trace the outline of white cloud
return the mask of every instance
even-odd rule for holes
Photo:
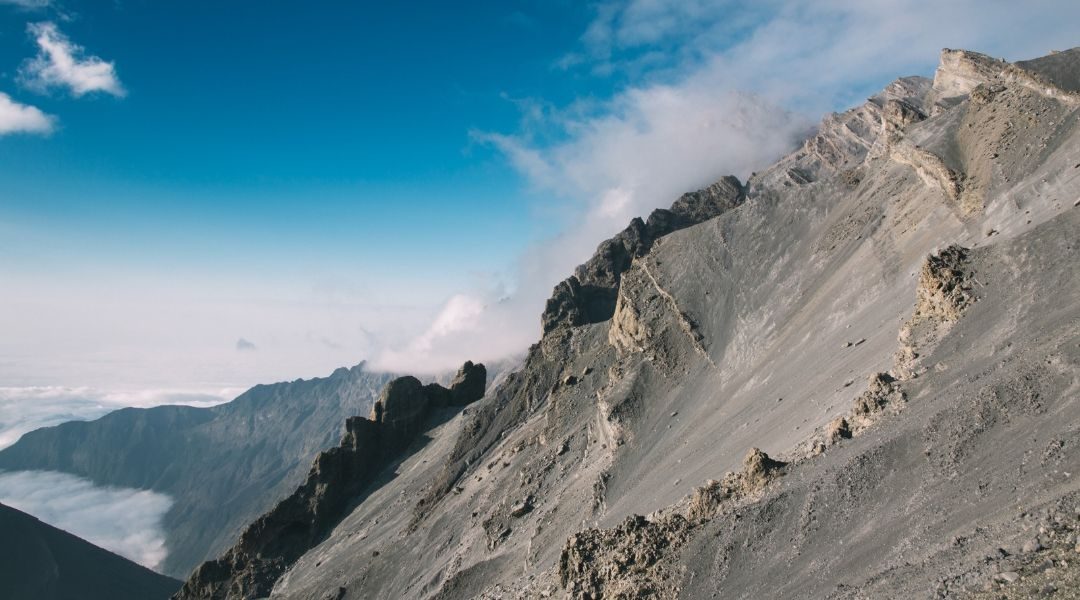
[[[243,391],[233,388],[206,390],[141,390],[133,392],[50,386],[35,387],[0,387],[0,449],[15,443],[23,434],[36,429],[76,420],[93,420],[121,407],[148,407],[166,404],[176,404],[205,407],[227,402]]]
[[[0,5],[11,5],[27,9],[38,9],[47,7],[52,4],[51,0],[0,0]]]
[[[150,568],[159,566],[167,555],[164,533],[160,521],[173,502],[167,495],[145,490],[95,486],[90,480],[57,472],[33,471],[15,472],[0,472],[0,502],[32,515],[49,524]]]
[[[117,75],[114,63],[103,60],[95,56],[84,56],[84,48],[70,41],[51,21],[27,25],[39,48],[39,54],[25,63],[20,70],[21,81],[29,88],[42,91],[57,87],[66,88],[76,97],[95,92],[104,92],[119,97],[125,96],[126,92]]]
[[[30,133],[47,134],[53,131],[55,121],[54,117],[46,114],[38,108],[13,101],[7,94],[0,92],[0,136],[16,133]]]
[[[474,310],[450,329],[439,324],[466,302],[456,295],[426,332],[377,359],[382,366],[433,370],[449,368],[465,359],[482,360],[521,349],[539,338],[539,314],[553,286],[589,255],[597,243],[624,227],[629,219],[668,205],[682,193],[699,188],[729,173],[744,177],[782,155],[821,113],[854,104],[899,75],[931,74],[941,47],[965,47],[1019,60],[1075,45],[1075,23],[1080,21],[1080,4],[1072,0],[1039,0],[1021,5],[1005,0],[848,0],[743,2],[699,0],[631,0],[598,4],[594,20],[581,35],[581,46],[554,62],[557,68],[584,71],[598,77],[620,72],[635,82],[605,102],[577,101],[560,110],[547,108],[545,101],[513,101],[522,107],[523,125],[519,132],[475,133],[474,137],[499,149],[539,192],[558,197],[566,225],[560,237],[533,245],[520,259],[517,272],[501,278],[493,275],[489,286],[498,292],[475,290],[466,293]]]
[[[591,59],[580,66],[591,68],[602,62],[607,70],[640,73],[646,64],[660,63],[659,76],[679,78],[695,71],[725,88],[763,93],[783,105],[818,112],[861,99],[850,92],[866,92],[865,85],[878,85],[901,75],[926,73],[942,47],[968,48],[1015,60],[1042,55],[1077,44],[1075,22],[1080,16],[1080,4],[1069,0],[1038,0],[1021,4],[1006,0],[845,0],[736,2],[725,0],[631,0],[602,3],[581,42]]]

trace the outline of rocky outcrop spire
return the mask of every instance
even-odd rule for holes
[[[733,176],[726,176],[708,187],[682,195],[669,209],[655,209],[645,221],[637,217],[619,234],[601,243],[593,256],[585,263],[576,268],[574,275],[556,285],[541,317],[542,330],[545,335],[563,326],[570,327],[605,321],[613,317],[621,274],[629,269],[633,259],[647,254],[656,240],[675,231],[709,220],[741,204],[745,198],[745,187]]]
[[[205,562],[194,571],[173,600],[247,600],[267,597],[277,579],[305,552],[316,545],[343,517],[349,504],[373,480],[376,475],[396,458],[424,431],[431,426],[432,416],[441,409],[468,405],[483,397],[486,384],[486,367],[467,361],[458,372],[449,390],[436,383],[424,385],[413,376],[398,377],[386,385],[368,418],[356,416],[346,420],[344,434],[339,445],[321,453],[316,457],[305,482],[290,495],[246,528],[235,545],[220,558]]]

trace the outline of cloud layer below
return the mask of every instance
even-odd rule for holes
[[[168,404],[177,404],[206,407],[229,401],[240,393],[241,389],[225,389],[209,391],[162,390],[146,390],[135,392],[109,392],[92,388],[76,388],[49,386],[35,387],[0,387],[0,449],[15,443],[23,434],[36,429],[76,420],[92,420],[123,407],[147,407]]]
[[[151,491],[123,488],[97,487],[89,480],[63,473],[40,471],[23,471],[19,472],[0,472],[0,502],[32,515],[45,522],[149,568],[155,568],[168,556],[161,525],[162,518],[173,502],[168,496]]]

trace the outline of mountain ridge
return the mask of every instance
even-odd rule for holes
[[[1075,264],[1080,199],[1080,124],[1069,91],[1056,85],[1080,69],[1075,48],[1050,63],[1037,59],[1012,65],[974,53],[946,50],[935,78],[902,78],[861,106],[828,117],[803,146],[747,181],[744,202],[708,220],[661,237],[638,256],[630,234],[604,243],[597,255],[617,278],[611,317],[597,321],[573,283],[555,289],[541,335],[521,369],[475,407],[428,433],[433,442],[398,466],[393,481],[371,494],[277,581],[270,598],[313,598],[760,597],[1022,597],[1039,592],[1024,581],[1060,587],[1077,574],[1064,563],[1040,572],[1039,546],[1050,556],[1066,556],[1079,528],[1075,453],[1080,326],[1075,303],[1056,301],[1080,295],[1077,273],[1039,257]]]

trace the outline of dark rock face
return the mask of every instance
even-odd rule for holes
[[[5,543],[0,544],[0,598],[7,600],[66,600],[75,598],[89,600],[149,600],[166,598],[180,586],[180,582],[157,573],[38,520],[29,515],[0,503],[0,529]]]
[[[675,229],[687,227],[713,218],[740,204],[744,198],[744,189],[738,179],[733,176],[725,176],[718,181],[703,189],[685,194],[672,204],[671,211],[680,220]]]
[[[392,380],[383,391],[373,407],[369,419],[381,426],[381,432],[393,446],[411,439],[422,430],[430,409],[433,405],[433,397],[440,399],[444,395],[437,391],[429,396],[425,387],[415,377],[407,376]],[[433,384],[432,389],[438,384]]]
[[[244,600],[267,597],[281,574],[308,550],[316,545],[347,512],[348,507],[381,470],[396,458],[427,428],[434,413],[448,406],[462,406],[483,398],[486,381],[486,367],[468,362],[462,367],[449,390],[437,384],[424,385],[413,376],[400,377],[389,382],[374,405],[369,418],[351,417],[345,421],[345,432],[339,445],[321,453],[316,457],[304,483],[290,495],[246,528],[237,543],[218,559],[207,561],[197,568],[174,598],[178,600]]]
[[[561,326],[572,327],[605,321],[612,317],[616,305],[618,286],[622,273],[629,269],[633,260],[647,254],[656,240],[670,233],[711,219],[739,205],[745,199],[745,189],[736,177],[728,176],[703,189],[682,195],[669,209],[655,209],[645,221],[635,217],[623,231],[599,245],[593,257],[576,268],[574,275],[556,285],[541,317],[542,330],[545,335]]]
[[[455,406],[463,406],[483,397],[486,388],[487,376],[487,370],[483,364],[477,364],[467,361],[458,371],[451,383],[450,392],[450,403]]]

